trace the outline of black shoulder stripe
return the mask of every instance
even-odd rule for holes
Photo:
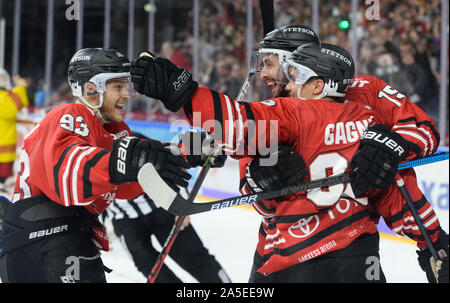
[[[60,193],[59,185],[59,181],[58,174],[59,176],[59,171],[64,160],[67,154],[72,148],[73,147],[81,143],[79,142],[77,142],[65,148],[65,149],[61,155],[57,163],[53,168],[53,173],[55,189],[56,194],[61,198]]]
[[[254,137],[256,133],[256,129],[255,120],[254,114],[250,106],[247,102],[239,102],[239,104],[243,105],[245,109],[247,119],[246,120],[246,126],[243,127],[247,127],[247,133],[244,144],[245,148],[247,148],[250,141]]]
[[[210,89],[213,99],[214,108],[215,116],[215,121],[217,121],[219,122],[221,127],[223,128],[223,116],[222,105],[219,93],[217,91],[211,90]]]
[[[110,150],[102,150],[95,155],[88,161],[85,164],[83,170],[83,197],[86,199],[92,196],[92,184],[90,180],[90,172],[91,168],[95,166],[101,158],[110,152]]]

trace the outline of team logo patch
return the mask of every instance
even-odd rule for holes
[[[314,215],[309,217],[300,219],[297,223],[294,224],[289,227],[288,231],[290,235],[296,238],[303,238],[307,237],[315,232],[319,225],[320,221],[318,216]]]

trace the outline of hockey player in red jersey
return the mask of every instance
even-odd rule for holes
[[[133,80],[138,87],[138,90],[150,96],[161,99],[166,106],[172,110],[176,110],[184,106],[189,118],[193,119],[194,123],[196,110],[200,110],[202,114],[208,113],[208,117],[201,117],[201,122],[216,117],[219,121],[226,122],[228,120],[222,117],[223,113],[228,113],[228,118],[235,116],[245,120],[247,117],[254,118],[255,114],[254,108],[257,105],[249,104],[243,104],[237,105],[229,98],[213,91],[205,94],[203,89],[193,89],[192,80],[188,77],[181,77],[186,72],[181,69],[175,67],[165,60],[157,57],[154,61],[150,58],[142,58],[135,61],[135,66],[132,70]],[[389,173],[392,173],[393,163],[397,164],[401,160],[405,159],[407,153],[402,153],[401,157],[395,157],[388,153],[384,156],[390,165]],[[177,92],[177,98],[174,98],[172,94],[166,94],[162,92],[164,87],[170,87],[170,84],[179,84]],[[146,75],[149,71],[161,75],[153,78],[163,80],[159,82],[148,80]],[[237,132],[236,139],[248,136],[248,133],[242,132],[241,132],[238,127],[230,129]],[[384,135],[393,140],[398,140],[398,145],[402,144],[402,139],[395,135],[390,135],[385,133],[379,135]],[[276,100],[268,100],[263,104],[276,106]],[[342,138],[343,128],[338,128],[342,133],[338,135],[339,140],[349,140],[349,138]],[[364,145],[371,145],[368,137],[363,140]],[[272,241],[280,235],[274,234],[269,237]],[[370,131],[380,131],[381,129],[377,126]],[[301,229],[304,223],[310,224],[304,220],[298,227]],[[195,99],[202,106],[195,107]],[[225,142],[231,143],[236,142],[229,138]],[[373,245],[376,241],[371,240],[365,242],[366,246],[370,241]],[[281,115],[277,118],[289,118],[285,115]],[[212,100],[212,104],[207,104],[208,99]],[[194,96],[192,103],[188,101]],[[294,121],[298,120],[294,117],[290,117]],[[286,127],[285,131],[289,131],[290,127]],[[432,237],[436,240],[437,233]],[[407,151],[407,146],[401,149]],[[306,259],[315,257],[310,255]],[[359,238],[362,241],[368,239]],[[347,81],[347,85],[352,81]],[[348,251],[353,251],[353,247]],[[317,250],[316,254],[321,254]],[[320,117],[319,113],[316,117]],[[431,213],[428,209],[427,213]],[[267,263],[263,266],[266,267]]]
[[[100,257],[100,249],[108,250],[108,240],[105,230],[96,218],[116,199],[131,199],[143,192],[137,181],[137,174],[144,163],[151,162],[156,166],[160,175],[174,188],[186,185],[190,175],[183,169],[189,167],[186,159],[174,155],[159,142],[154,140],[142,140],[131,136],[130,130],[124,122],[124,107],[130,96],[130,62],[124,55],[112,49],[88,48],[77,51],[69,62],[68,79],[73,94],[77,99],[76,103],[62,105],[51,110],[26,138],[20,157],[20,162],[12,206],[7,209],[4,219],[4,245],[0,261],[0,273],[3,282],[105,282],[105,268]]]
[[[301,154],[308,172],[299,179],[313,180],[348,171],[351,159],[359,146],[359,139],[369,125],[377,121],[373,112],[357,104],[333,103],[332,99],[311,101],[292,98],[276,98],[262,102],[240,103],[218,92],[205,88],[197,88],[190,77],[182,77],[187,72],[173,65],[169,60],[162,58],[140,57],[132,63],[132,79],[138,91],[162,101],[167,108],[176,111],[183,107],[191,123],[214,133],[215,137],[230,154],[247,156],[259,151],[257,147],[260,142],[272,147],[278,143],[289,146],[296,152]],[[367,197],[356,198],[349,184],[338,185],[292,195],[272,205],[273,217],[270,224],[264,250],[265,262],[258,272],[271,275],[270,282],[384,282],[383,272],[373,280],[365,277],[366,266],[365,261],[368,257],[378,258],[378,233],[370,214]],[[310,76],[304,86],[309,92],[305,99],[320,96],[313,88],[325,84],[321,77],[328,79],[336,73],[332,66],[322,68],[317,59],[321,54],[317,44],[310,44],[309,55],[312,63]],[[253,128],[254,135],[248,125],[251,121],[258,122],[263,121],[263,127]],[[178,86],[176,99],[168,90],[173,86]],[[338,79],[342,83],[351,84],[352,72],[347,79]],[[337,128],[343,132],[340,136],[333,129]],[[206,126],[211,120],[216,123]]]
[[[439,134],[436,129],[433,119],[397,91],[376,77],[357,75],[348,90],[337,95],[341,100],[354,101],[371,108],[379,114],[384,125],[402,136],[404,145],[410,150],[407,160],[428,155],[434,153],[439,143]],[[406,235],[417,242],[420,249],[419,253],[419,264],[426,273],[429,282],[437,281],[433,273],[430,254],[428,249],[424,249],[425,243],[415,222],[410,220],[411,216],[404,199],[398,199],[385,192],[378,191],[374,193],[378,214],[374,213],[375,219],[378,223],[378,216],[382,215],[392,230],[402,235]],[[364,192],[370,189],[386,189],[391,186],[396,170],[397,163],[393,163],[386,153],[376,145],[363,145],[361,150],[353,160],[353,167],[357,166],[361,168],[357,174],[353,176],[353,186],[356,192]],[[297,158],[285,149],[279,152],[279,162],[273,166],[259,166],[256,161],[247,169],[247,160],[240,160],[241,180],[241,191],[245,194],[261,187],[265,189],[277,189],[293,180],[292,164]],[[263,64],[260,77],[270,85],[275,85],[274,96],[287,95],[282,82],[283,74],[280,74],[282,64],[286,61],[286,51],[292,51],[303,43],[295,43],[303,36],[296,31],[290,37],[282,36],[280,28],[269,34],[261,41],[260,52],[265,53],[264,49],[270,49],[278,56],[265,56],[267,64]],[[408,187],[414,194],[417,208],[423,217],[429,234],[433,235],[438,250],[443,249],[448,252],[448,238],[440,226],[432,207],[418,187],[413,168],[401,172]],[[257,274],[256,270],[261,264],[262,260],[260,256],[266,234],[264,228],[268,224],[264,218],[260,230],[260,237],[250,280],[253,282],[264,281],[265,277]],[[328,56],[351,57],[346,51],[336,46],[323,43],[322,51]],[[448,270],[441,270],[438,279],[443,282],[448,281]],[[262,203],[253,205],[262,213],[267,212]],[[246,181],[246,173],[253,175],[253,186]],[[448,267],[448,258],[445,258],[442,267]],[[378,157],[376,159],[368,158],[369,155]],[[292,170],[284,170],[287,165]],[[388,134],[387,129],[382,130]],[[394,183],[392,187],[397,188]]]

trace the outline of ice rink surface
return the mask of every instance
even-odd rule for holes
[[[199,214],[191,216],[191,222],[205,245],[221,264],[235,283],[247,283],[257,239],[257,233],[260,220],[260,216],[247,208],[237,207]],[[416,249],[414,242],[395,236],[382,234],[380,246],[381,266],[389,283],[426,283],[427,281],[424,273],[417,264]],[[112,233],[111,238],[111,251],[103,253],[104,264],[114,271],[106,276],[109,283],[145,283],[146,279],[135,267],[128,253],[123,247],[118,239]],[[184,282],[197,282],[192,277],[168,258],[165,263],[177,273]]]

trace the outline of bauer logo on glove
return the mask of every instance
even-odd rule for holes
[[[376,131],[368,130],[362,137],[361,139],[365,139],[372,140],[381,144],[383,144],[387,147],[391,149],[394,153],[398,155],[399,159],[404,157],[406,152],[404,148],[401,146],[395,141],[386,135],[382,133]]]

